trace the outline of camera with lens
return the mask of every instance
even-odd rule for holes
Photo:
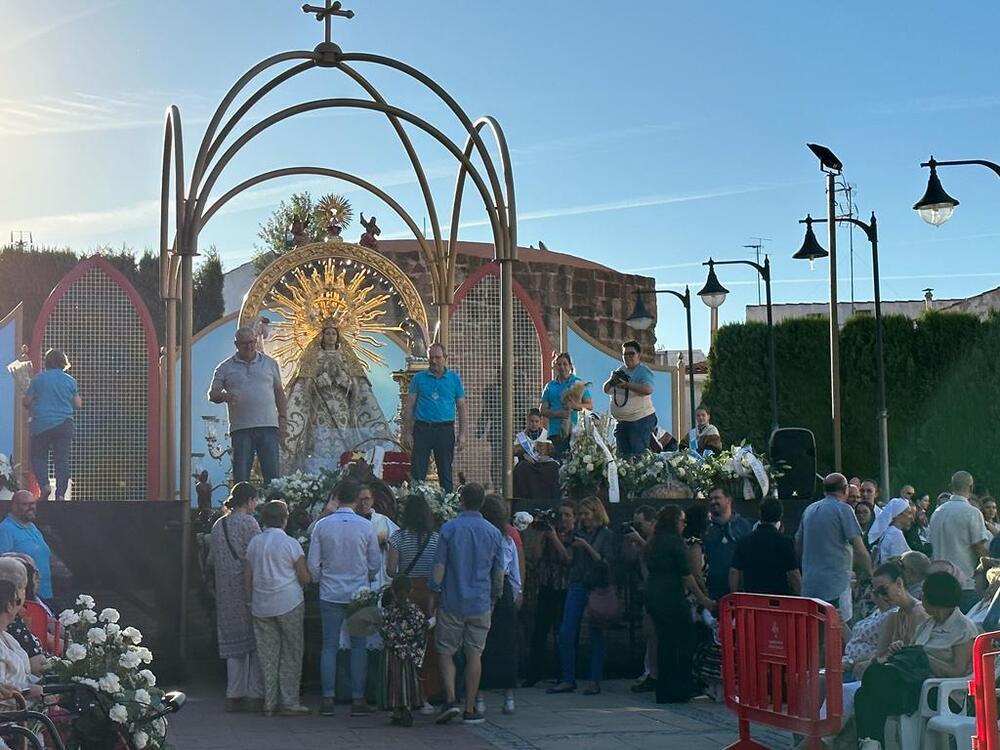
[[[623,522],[621,526],[621,534],[624,536],[634,533],[638,533],[638,532],[633,525],[632,522]]]
[[[629,382],[631,378],[623,368],[619,368],[612,372],[610,378],[610,385],[613,387],[623,385]]]
[[[533,520],[531,527],[542,531],[546,531],[555,527],[558,519],[558,512],[554,509],[536,509],[532,511]]]

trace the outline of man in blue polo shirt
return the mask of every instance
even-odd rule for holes
[[[50,560],[50,550],[40,531],[34,522],[37,508],[37,499],[28,490],[19,490],[12,496],[9,515],[0,523],[0,553],[15,552],[27,555],[31,557],[39,574],[39,581],[37,593],[42,599],[51,602],[53,595]]]
[[[430,456],[433,451],[440,484],[447,494],[453,490],[452,464],[455,450],[463,450],[466,441],[467,410],[462,382],[457,373],[446,368],[447,354],[443,344],[435,343],[428,350],[429,368],[414,375],[410,382],[404,417],[406,441],[411,447],[411,473],[414,479],[422,481],[426,478]],[[458,423],[457,444],[455,433],[456,411]]]

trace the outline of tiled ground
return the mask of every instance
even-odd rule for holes
[[[169,738],[176,750],[291,750],[332,747],[339,749],[398,750],[445,747],[478,750],[640,750],[673,747],[689,750],[720,750],[737,739],[735,718],[725,707],[703,700],[680,706],[656,706],[650,694],[632,695],[627,681],[606,682],[601,696],[586,697],[580,694],[546,695],[541,687],[517,692],[517,714],[508,717],[500,714],[500,695],[488,693],[487,723],[472,728],[457,724],[440,727],[420,716],[411,729],[389,727],[386,713],[364,718],[349,718],[348,707],[338,707],[338,715],[332,718],[311,717],[291,719],[222,712],[223,695],[220,687],[196,685],[188,688],[189,701],[181,713],[171,720]],[[754,737],[766,747],[781,750],[791,747],[788,735],[756,727]]]

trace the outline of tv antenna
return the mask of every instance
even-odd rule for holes
[[[32,232],[27,230],[12,230],[10,233],[10,245],[14,248],[21,250],[30,249],[34,247]],[[24,241],[26,237],[28,241]]]
[[[755,249],[756,264],[760,265],[762,248],[764,242],[773,241],[769,238],[755,237],[751,237],[752,243],[743,245],[744,249]],[[759,274],[757,275],[758,306],[762,303],[761,290],[761,278]]]

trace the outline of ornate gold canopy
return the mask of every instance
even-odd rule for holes
[[[426,312],[414,284],[399,267],[377,252],[359,245],[342,242],[322,242],[301,246],[280,256],[261,272],[245,296],[239,318],[239,326],[253,326],[265,310],[273,311],[280,319],[271,326],[268,350],[284,367],[296,360],[304,349],[321,331],[325,323],[337,326],[343,344],[366,366],[368,362],[379,363],[383,361],[376,350],[381,344],[370,334],[398,330],[404,316],[415,320],[427,334]]]

